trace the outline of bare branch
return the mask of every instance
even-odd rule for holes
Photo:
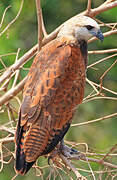
[[[15,134],[15,130],[12,128],[8,128],[4,126],[0,126],[0,131],[5,131],[10,133],[14,135]]]
[[[21,12],[23,6],[24,0],[22,0],[21,3],[21,5],[17,15],[16,16],[5,28],[0,34],[0,37],[7,29],[8,31],[8,29],[18,18]]]
[[[11,8],[10,4],[4,11],[3,15],[1,20],[0,27],[1,28],[5,17],[6,13],[9,8]]]
[[[41,49],[42,45],[42,15],[41,4],[40,0],[36,0],[37,16],[38,22],[38,51]]]
[[[116,168],[117,170],[117,165],[109,163],[109,162],[102,161],[98,159],[89,158],[85,159],[84,157],[81,157],[81,161],[82,160],[88,161],[87,160],[91,162],[95,162],[101,165],[103,165],[110,168]],[[75,158],[74,157],[74,159],[75,159]]]
[[[89,0],[88,0],[87,7],[87,11],[90,12],[91,8],[91,2],[93,1]]]
[[[117,98],[112,97],[108,97],[102,96],[104,97],[101,96],[97,97],[99,96],[95,97],[89,96],[90,97],[86,97],[83,101],[83,103],[86,103],[92,101],[101,99],[112,100],[117,101]],[[94,96],[96,96],[95,94]]]
[[[21,91],[26,81],[27,77],[25,77],[18,85],[13,88],[12,88],[8,91],[1,97],[0,98],[0,107],[2,105],[11,99],[17,94]]]
[[[86,78],[86,82],[91,85],[97,94],[99,94],[99,92],[93,84],[88,78]]]
[[[0,143],[6,143],[13,142],[14,141],[14,137],[6,137],[1,139],[0,138]]]
[[[106,4],[104,3],[98,7],[90,10],[91,11],[87,11],[87,10],[81,13],[81,15],[86,15],[92,17],[93,17],[103,12],[113,8],[116,7],[117,7],[117,1],[113,1],[115,2],[111,2]]]
[[[60,155],[60,156],[64,163],[69,167],[70,167],[70,168],[74,173],[76,175],[77,179],[86,180],[88,180],[80,174],[77,170],[70,162],[66,157],[61,154]]]
[[[113,53],[117,52],[117,49],[109,49],[105,50],[100,50],[92,51],[88,51],[88,54],[102,54],[109,53]]]
[[[7,71],[6,70],[0,78],[0,84],[5,80],[11,76],[12,74],[13,73],[22,66],[23,66],[24,62],[25,63],[34,56],[37,50],[38,45],[35,46],[26,53],[15,63],[11,66],[10,67]]]
[[[20,70],[19,72],[19,68],[16,72],[15,78],[13,83],[12,88],[15,87],[16,84],[19,76]],[[15,62],[17,62],[19,53],[20,52],[20,48],[19,47],[16,55],[16,59]]]
[[[100,63],[105,61],[106,60],[111,58],[117,56],[117,54],[112,54],[114,55],[111,55],[99,60],[92,64],[86,67],[89,68],[90,68]]]
[[[114,60],[114,62],[103,74],[100,78],[100,92],[102,89],[102,83],[103,79],[106,75],[112,68],[117,62],[117,58],[115,62]]]
[[[117,113],[113,113],[113,114],[108,115],[97,119],[85,122],[76,124],[72,124],[71,127],[73,127],[85,125],[96,122],[104,120],[117,116]]]
[[[102,86],[102,89],[115,95],[117,95],[117,92],[113,91]],[[100,85],[91,81],[93,85],[94,84],[96,87],[100,87]]]
[[[47,38],[48,35],[45,28],[44,21],[42,13],[41,12],[42,24],[42,29],[44,37]]]

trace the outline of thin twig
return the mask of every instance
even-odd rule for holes
[[[76,175],[77,179],[86,180],[88,180],[80,174],[77,170],[70,162],[66,157],[61,154],[60,155],[60,156],[64,163],[69,167],[70,167],[70,168],[74,173]]]
[[[90,65],[89,64],[87,68],[90,68],[102,62],[104,62],[104,61],[114,57],[117,56],[117,54],[113,54],[113,55],[108,56],[95,62]]]
[[[19,76],[20,70],[18,70],[20,69],[16,70],[15,74],[16,72],[15,78],[13,83],[12,88],[15,87],[16,84]],[[19,47],[16,55],[16,59],[15,62],[17,62],[20,50],[20,49]]]
[[[13,142],[14,141],[14,137],[8,137],[0,139],[0,143],[6,143]]]
[[[6,9],[5,9],[3,14],[2,17],[0,25],[0,29],[1,28],[4,21],[5,16],[8,9],[12,7],[11,6],[10,4],[7,8],[6,6]]]
[[[48,35],[44,24],[43,14],[42,16],[42,10],[41,12],[42,24],[42,29],[44,37],[45,39]]]
[[[86,81],[89,85],[90,84],[97,94],[99,94],[99,92],[92,82],[93,81],[91,81],[87,78],[86,77]]]
[[[109,100],[113,100],[117,101],[117,98],[112,97],[108,97],[102,96],[103,97],[98,96],[100,97],[96,97],[89,96],[88,98],[86,97],[83,101],[83,103],[85,103],[95,100],[104,99]],[[94,95],[96,96],[96,94]]]
[[[88,0],[87,7],[87,11],[90,12],[91,8],[91,6],[92,0]]]
[[[23,6],[24,0],[22,0],[21,3],[20,8],[16,16],[5,28],[0,34],[0,37],[7,29],[8,31],[8,29],[18,18],[21,12]]]
[[[32,58],[36,53],[37,49],[37,45],[35,46],[26,53],[16,62],[11,66],[10,67],[8,70],[6,70],[0,78],[0,84],[2,84],[4,80],[5,80],[11,76],[12,74],[13,73],[22,66],[24,65],[22,64],[24,64]]]
[[[112,68],[117,62],[117,58],[115,62],[114,60],[114,62],[103,74],[100,78],[100,91],[101,93],[102,89],[103,80],[106,75]]]
[[[37,16],[38,22],[38,50],[39,52],[42,46],[42,15],[41,4],[40,0],[36,0]]]
[[[8,132],[12,134],[15,134],[15,130],[12,128],[8,128],[2,125],[1,127],[0,125],[0,131],[4,131]],[[11,123],[11,122],[10,121],[10,123]]]
[[[88,51],[88,54],[102,54],[109,53],[113,53],[117,52],[117,49],[109,49],[105,50],[100,50],[92,51]]]
[[[97,122],[111,118],[117,116],[117,113],[113,113],[113,114],[108,115],[97,119],[88,121],[81,123],[76,124],[72,124],[71,127],[73,127],[85,125],[92,123]]]
[[[11,99],[17,94],[21,91],[26,81],[27,77],[25,77],[18,85],[13,88],[12,88],[8,91],[1,97],[0,98],[0,107],[2,105]]]
[[[102,86],[102,89],[106,91],[115,95],[117,95],[117,92],[111,90]],[[92,84],[93,84],[97,87],[100,87],[100,85],[92,81],[91,80]]]

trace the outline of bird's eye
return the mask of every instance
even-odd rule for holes
[[[90,25],[86,25],[85,27],[89,30],[93,29],[94,27]]]

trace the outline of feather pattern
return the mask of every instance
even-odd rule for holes
[[[39,53],[35,58],[30,70],[27,81],[24,88],[23,101],[20,111],[19,119],[17,127],[16,136],[16,170],[21,174],[25,174],[30,168],[39,156],[47,154],[53,150],[56,146],[63,138],[70,126],[71,121],[74,114],[76,105],[81,104],[84,94],[85,77],[86,65],[86,60],[83,56],[79,44],[71,44],[65,39],[60,40],[56,39],[42,48],[42,49]],[[87,48],[86,51],[87,54]]]

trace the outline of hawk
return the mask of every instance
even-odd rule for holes
[[[35,162],[39,156],[45,155],[51,152],[62,139],[68,130],[72,121],[73,116],[75,112],[75,107],[82,102],[84,95],[85,79],[87,64],[87,41],[93,36],[95,36],[101,40],[105,39],[104,38],[99,26],[96,21],[89,17],[85,16],[77,16],[79,17],[74,17],[66,22],[61,28],[57,36],[58,37],[43,47],[42,48],[35,58],[28,74],[27,81],[24,88],[23,97],[23,101],[20,109],[18,122],[17,127],[15,140],[16,146],[16,161],[15,168],[17,172],[23,175],[30,169]]]

